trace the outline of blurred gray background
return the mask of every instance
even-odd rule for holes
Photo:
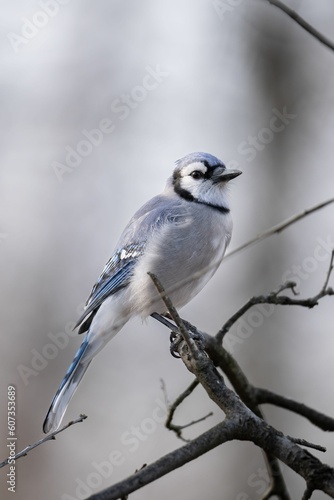
[[[126,1],[21,1],[1,1],[1,99],[0,236],[1,296],[0,317],[2,349],[0,354],[1,458],[6,458],[7,385],[17,386],[17,451],[42,437],[42,423],[52,398],[81,340],[69,331],[128,219],[143,202],[162,190],[176,159],[192,151],[207,151],[244,171],[231,187],[234,227],[231,250],[260,232],[303,209],[333,196],[334,54],[264,0],[222,1],[187,0],[172,3],[165,0]],[[89,418],[17,462],[17,499],[78,499],[120,480],[183,443],[163,427],[165,411],[160,379],[164,379],[171,402],[192,379],[182,364],[169,355],[169,332],[151,319],[143,326],[139,320],[130,322],[92,364],[65,417],[65,423],[84,412]],[[231,331],[227,343],[252,383],[279,392],[334,416],[333,300],[325,298],[316,309],[278,308],[267,316],[262,312],[247,316]],[[328,267],[333,239],[334,206],[330,206],[275,236],[225,261],[206,289],[183,310],[181,315],[207,332],[214,334],[227,318],[252,295],[270,292],[287,279],[296,279],[302,297],[316,294],[322,285]],[[258,499],[266,484],[262,453],[251,444],[232,441],[130,496],[135,500]],[[324,445],[329,449],[321,459],[334,465],[334,436],[319,431],[305,420],[270,406],[263,409],[270,422],[285,433]],[[214,416],[184,433],[192,438],[224,417],[199,387],[176,414],[176,423],[184,424],[213,410]],[[334,8],[332,0],[287,2],[325,35],[334,38]],[[292,498],[301,498],[304,481],[282,466]],[[1,499],[13,498],[6,487],[6,469],[2,469]],[[326,498],[318,492],[314,499]]]

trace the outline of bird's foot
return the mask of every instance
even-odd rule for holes
[[[176,358],[180,358],[179,349],[184,339],[183,338],[181,334],[174,331],[172,331],[170,335],[170,352],[172,356]],[[193,331],[195,330],[189,331],[189,329],[188,328],[188,333],[192,340],[194,340],[200,349],[203,350],[205,342],[203,337],[199,331]]]
[[[170,335],[170,351],[171,355],[175,358],[181,358],[181,356],[179,354],[179,348],[183,340],[182,334],[172,331]]]

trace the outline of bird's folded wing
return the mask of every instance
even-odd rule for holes
[[[85,310],[77,322],[74,328],[80,325],[86,319],[93,319],[87,317],[97,311],[97,310],[107,297],[115,293],[119,290],[127,285],[132,274],[134,266],[138,257],[142,254],[142,249],[143,245],[139,244],[132,244],[116,252],[107,263],[102,273],[94,286],[86,304]],[[79,333],[82,333],[86,329],[80,329]]]
[[[133,273],[133,269],[137,261],[143,254],[147,241],[153,233],[160,230],[163,225],[168,224],[179,225],[184,223],[187,217],[186,212],[181,209],[180,202],[167,202],[161,195],[155,197],[143,206],[134,216],[124,230],[118,245],[118,249],[108,261],[102,273],[94,286],[86,304],[85,310],[77,322],[74,328],[80,325],[79,333],[85,332],[89,327],[94,316],[98,309],[105,299],[127,285]]]

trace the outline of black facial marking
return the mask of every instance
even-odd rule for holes
[[[222,163],[218,163],[214,165],[210,165],[205,159],[202,163],[204,164],[207,169],[206,173],[204,174],[204,178],[209,179],[211,178],[214,173],[215,169],[219,167],[225,167]]]
[[[222,213],[225,214],[229,213],[230,211],[227,207],[223,206],[216,205],[196,199],[190,192],[180,186],[181,182],[180,182],[182,177],[179,171],[174,171],[173,176],[173,181],[174,191],[182,198],[187,201],[205,205]],[[218,163],[212,166],[205,160],[202,162],[207,169],[205,173],[201,172],[204,176],[202,178],[206,179],[210,179],[214,173],[215,169],[225,165]],[[196,172],[196,168],[194,171],[189,174],[190,176],[194,172]]]
[[[207,202],[201,201],[197,199],[188,191],[180,187],[180,183],[176,182],[174,184],[174,189],[177,194],[182,198],[190,202],[194,202],[196,203],[205,205],[222,213],[225,214],[229,213],[230,211],[227,207],[223,206],[215,205]]]
[[[180,183],[176,181],[175,183],[174,181],[174,189],[177,194],[182,198],[188,201],[194,201],[194,199],[193,195],[186,190],[182,188],[181,189]]]

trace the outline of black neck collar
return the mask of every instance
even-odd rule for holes
[[[226,214],[230,212],[230,209],[224,206],[216,205],[212,204],[208,202],[202,201],[195,198],[186,190],[178,188],[174,189],[180,197],[190,202],[194,202],[196,203],[205,205],[214,209],[220,212],[221,213]]]

